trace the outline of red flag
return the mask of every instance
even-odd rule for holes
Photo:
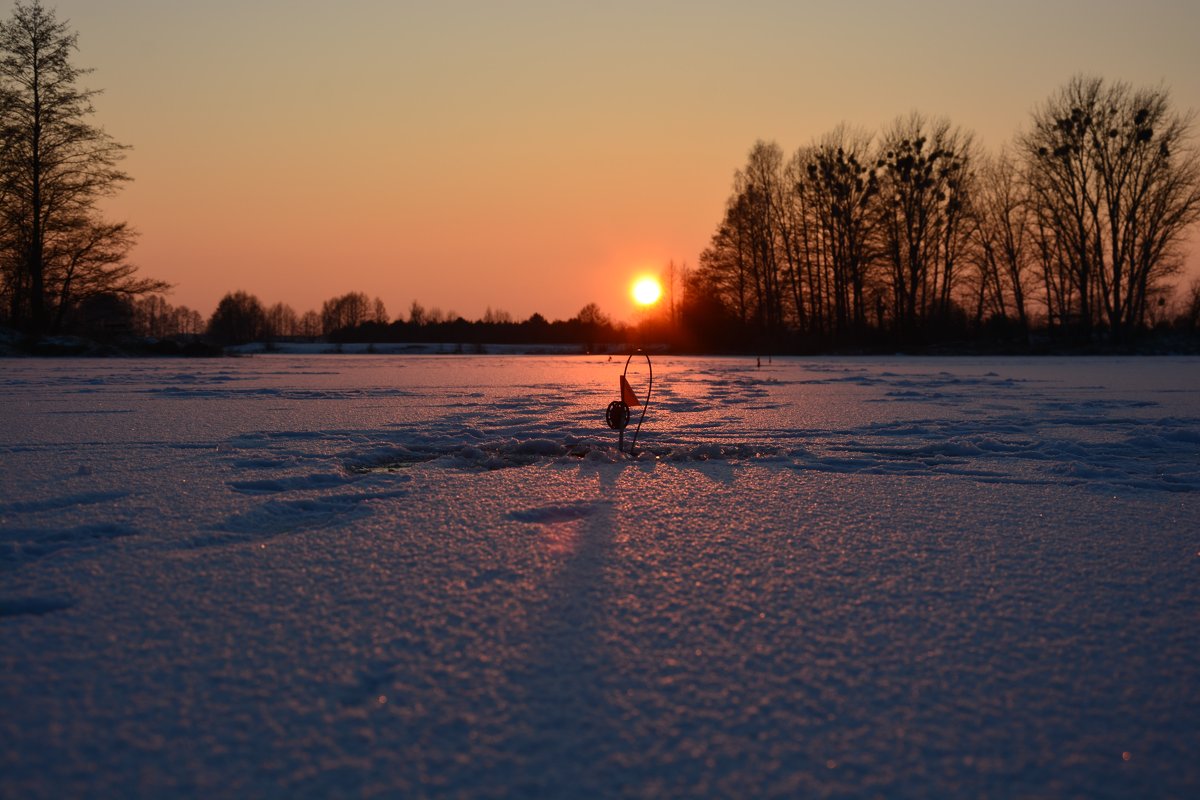
[[[630,408],[640,406],[641,404],[624,375],[620,376],[620,388],[622,401]]]

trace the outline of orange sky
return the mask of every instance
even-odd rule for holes
[[[634,275],[677,261],[694,265],[722,214],[732,176],[757,138],[776,140],[789,152],[844,122],[876,130],[913,108],[973,130],[987,148],[996,149],[1027,123],[1030,110],[1077,72],[1171,89],[1177,108],[1200,110],[1200,5],[1192,0],[1140,2],[841,2],[427,2],[272,0],[63,0],[44,0],[81,35],[77,65],[95,68],[86,85],[103,89],[96,118],[117,140],[134,146],[125,167],[135,179],[108,208],[142,231],[134,259],[145,273],[176,284],[169,301],[209,314],[225,291],[243,289],[302,312],[349,290],[381,297],[394,316],[414,301],[477,319],[489,305],[521,319],[536,311],[552,319],[570,317],[590,301],[620,320],[634,317],[628,286]]]

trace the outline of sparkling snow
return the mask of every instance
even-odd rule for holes
[[[265,355],[221,360],[3,360],[0,375],[0,797],[663,796],[1195,796],[1200,790],[1200,358],[964,358],[656,359],[652,398],[634,459],[620,453],[602,418],[626,359],[601,357]],[[630,362],[633,388],[645,393],[645,364]]]

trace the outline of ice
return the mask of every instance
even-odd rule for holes
[[[3,360],[0,387],[0,797],[389,796],[1191,796],[1200,786],[1200,363],[1196,358],[873,358],[655,358],[653,398],[632,457],[603,422],[625,360],[578,356],[258,355],[222,360]],[[634,360],[629,379],[640,394],[649,375]]]

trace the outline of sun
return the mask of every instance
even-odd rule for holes
[[[650,306],[657,302],[662,296],[662,285],[655,277],[645,276],[636,280],[632,286],[631,293],[634,300],[638,305],[645,306]]]

